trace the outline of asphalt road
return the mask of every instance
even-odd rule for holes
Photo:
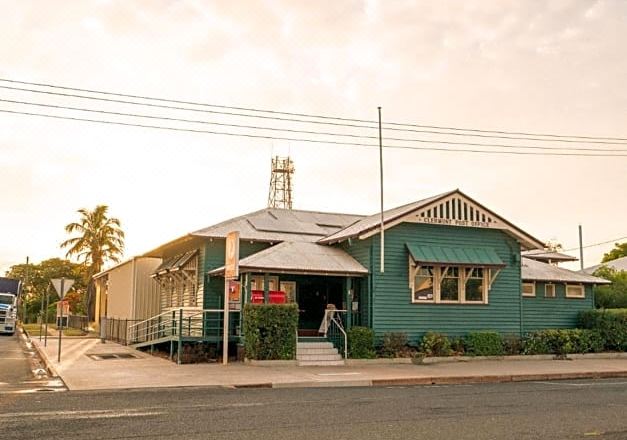
[[[20,332],[16,332],[13,336],[4,335],[0,335],[0,403],[3,399],[3,395],[9,394],[34,392],[39,389],[48,389],[61,390],[65,388],[62,382],[57,379],[49,379],[38,358],[33,348],[26,343]],[[2,433],[0,433],[0,438],[2,438]]]
[[[168,389],[136,391],[11,394],[0,395],[0,437],[4,439],[135,439],[139,438],[162,439],[363,439],[578,439],[582,438],[627,439],[627,380],[610,380],[496,384],[375,388],[279,389]]]

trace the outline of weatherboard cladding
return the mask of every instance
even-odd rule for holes
[[[370,270],[372,279],[371,325],[378,338],[386,332],[406,332],[413,343],[428,331],[442,332],[451,335],[464,335],[470,331],[495,330],[505,334],[520,334],[521,284],[519,260],[520,245],[501,230],[403,223],[385,232],[385,273],[381,274],[379,270],[379,235],[368,238],[372,245]],[[507,266],[502,269],[492,286],[489,296],[489,304],[412,304],[409,283],[409,257],[406,244],[440,246],[490,247]],[[351,246],[346,248],[357,260],[363,259],[363,247]]]
[[[555,283],[555,298],[545,298],[545,287],[547,283],[541,282],[536,282],[536,297],[523,297],[523,312],[524,332],[528,332],[551,328],[572,328],[577,326],[577,319],[580,311],[592,309],[594,305],[594,300],[592,290],[592,285],[585,285],[585,298],[566,298],[565,293],[565,283]]]

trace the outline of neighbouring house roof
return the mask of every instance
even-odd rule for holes
[[[165,273],[179,270],[193,258],[197,254],[197,250],[193,249],[182,254],[176,256],[165,260],[157,267],[153,273],[153,276],[160,275]]]
[[[540,261],[566,262],[567,261],[576,261],[579,259],[576,257],[559,252],[554,252],[542,250],[532,250],[528,251],[522,252],[523,257]]]
[[[91,277],[95,280],[101,278],[106,275],[115,270],[125,265],[133,262],[136,260],[143,258],[158,258],[158,257],[136,256],[135,256],[128,259],[104,270],[96,274]]]
[[[609,281],[601,278],[573,271],[550,264],[523,257],[521,260],[521,277],[523,281],[541,281],[567,283],[600,284],[609,284]]]
[[[351,256],[341,249],[309,242],[283,242],[244,258],[239,262],[240,272],[262,272],[295,273],[327,275],[364,275],[368,273],[367,269]],[[224,266],[208,272],[211,275],[218,275],[224,273]]]
[[[611,268],[617,271],[627,271],[627,256],[619,258],[607,262],[588,267],[589,268],[584,268],[582,272],[588,274],[592,274],[597,270],[602,267],[606,267]]]
[[[496,266],[502,267],[506,265],[492,248],[488,248],[466,247],[462,246],[452,247],[448,247],[417,245],[407,243],[406,245],[414,262],[424,264],[450,264],[463,265]]]
[[[462,201],[474,210],[481,210],[483,215],[487,214],[489,219],[481,221],[491,227],[501,229],[518,240],[525,249],[532,249],[543,248],[544,244],[539,240],[510,223],[473,199],[457,189],[382,212],[385,227],[393,226],[414,213],[418,214],[414,220],[420,220],[426,216],[439,218],[438,224],[445,224],[450,223],[459,226],[463,226],[462,222],[452,220],[455,216],[448,212],[450,202],[451,210],[459,209],[457,203]],[[379,213],[364,218],[337,232],[319,240],[319,243],[330,244],[377,231],[380,226],[381,214]],[[437,204],[446,203],[447,212],[440,211],[437,215],[427,215],[424,211],[431,207],[435,211],[442,208]],[[462,217],[468,217],[466,212]]]

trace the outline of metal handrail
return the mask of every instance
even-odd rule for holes
[[[325,309],[324,322],[328,323],[324,330],[324,337],[326,338],[330,328],[332,324],[338,329],[343,337],[344,341],[343,347],[344,355],[344,359],[347,359],[348,347],[348,341],[347,334],[342,323],[341,319],[337,320],[340,313],[346,313],[348,310],[329,309]]]

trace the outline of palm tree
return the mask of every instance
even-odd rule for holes
[[[91,316],[95,286],[92,277],[103,269],[104,263],[109,262],[119,263],[124,247],[124,233],[121,228],[120,221],[116,218],[109,218],[107,214],[108,206],[104,205],[97,205],[93,211],[84,208],[77,211],[81,217],[79,222],[73,222],[64,227],[68,234],[78,233],[61,244],[61,248],[69,248],[66,257],[76,256],[79,261],[87,267],[86,275],[87,291],[86,305],[88,320]]]

